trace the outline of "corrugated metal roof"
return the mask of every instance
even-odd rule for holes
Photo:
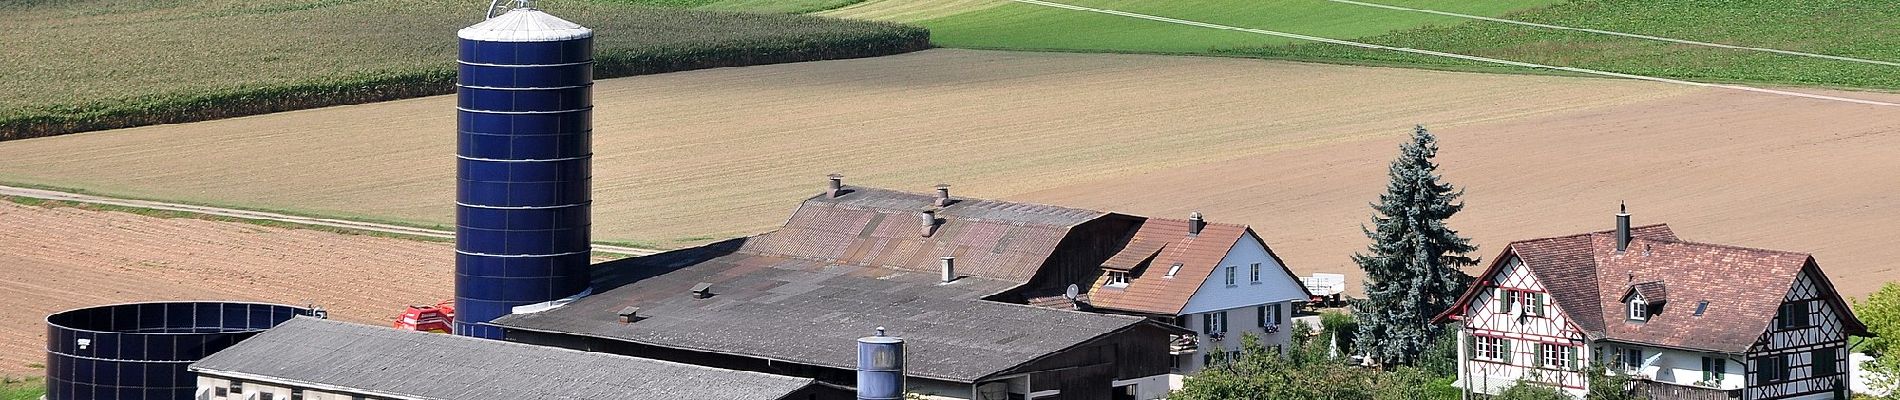
[[[314,384],[357,389],[384,396],[399,396],[418,399],[636,399],[778,400],[815,383],[810,379],[721,369],[663,361],[458,336],[417,332],[304,317],[299,317],[191,365],[194,370],[212,373],[236,373],[273,378],[302,385]]]
[[[969,275],[949,284],[940,284],[937,273],[793,258],[753,252],[752,238],[597,265],[602,277],[598,284],[619,286],[553,310],[498,318],[493,324],[512,328],[603,337],[663,347],[713,352],[844,369],[855,369],[855,339],[884,326],[891,335],[906,338],[908,372],[914,376],[969,383],[1035,359],[1144,322],[1143,318],[1049,309],[981,300],[982,296],[1014,286],[1017,282]],[[643,319],[630,324],[618,323],[616,311],[628,306],[640,306]],[[712,282],[713,297],[696,300],[687,291],[697,282]]]
[[[747,241],[746,252],[843,264],[887,267],[915,271],[937,271],[940,257],[954,256],[959,274],[1024,282],[1036,275],[1072,227],[1109,214],[1103,212],[1036,204],[976,199],[959,199],[945,207],[934,207],[935,196],[874,188],[852,187],[838,199],[820,195],[805,201],[781,229]],[[920,211],[931,209],[939,221],[930,235],[925,237]]]

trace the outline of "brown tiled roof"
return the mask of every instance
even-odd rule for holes
[[[1681,241],[1663,224],[1632,229],[1633,238],[1626,252],[1618,252],[1613,230],[1513,242],[1479,279],[1482,283],[1513,255],[1522,259],[1557,304],[1582,329],[1596,338],[1660,346],[1743,354],[1769,326],[1781,300],[1801,272],[1808,271],[1840,310],[1847,310],[1809,254]],[[1671,300],[1644,322],[1628,321],[1622,297],[1632,289]],[[1441,322],[1460,312],[1481,287],[1473,286],[1460,300],[1458,306],[1438,318]],[[1865,327],[1848,312],[1844,315],[1850,333],[1865,332]],[[1703,316],[1691,315],[1698,302],[1710,302]]]
[[[1210,279],[1225,256],[1251,230],[1246,225],[1207,223],[1199,235],[1188,235],[1188,220],[1149,218],[1138,228],[1122,251],[1111,258],[1111,263],[1120,260],[1148,258],[1148,262],[1137,264],[1127,288],[1106,288],[1107,274],[1101,274],[1088,286],[1090,305],[1094,307],[1169,315],[1178,314],[1206,279]],[[1183,265],[1173,278],[1166,277],[1167,271],[1176,263]]]
[[[954,255],[957,274],[1024,282],[1034,276],[1073,226],[1107,215],[1103,212],[1035,204],[961,198],[946,207],[934,207],[935,196],[873,188],[853,187],[845,194],[835,199],[821,194],[804,202],[782,229],[748,240],[743,251],[840,264],[880,266],[915,271],[938,271],[941,257]],[[920,211],[933,208],[940,225],[929,237],[922,236]]]
[[[1650,281],[1631,285],[1625,293],[1632,291],[1649,303],[1663,303],[1668,301],[1667,292],[1665,285],[1662,281]],[[1619,298],[1619,301],[1627,301],[1627,296]]]

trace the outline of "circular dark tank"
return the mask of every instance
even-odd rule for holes
[[[186,369],[190,364],[299,315],[311,315],[310,309],[275,304],[233,302],[149,302],[98,306],[60,312],[47,316],[47,400],[83,399],[193,399],[197,376]]]

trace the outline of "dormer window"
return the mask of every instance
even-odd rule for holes
[[[1128,286],[1130,279],[1127,272],[1119,271],[1110,271],[1106,287],[1117,288],[1124,288]]]
[[[1646,321],[1649,316],[1648,302],[1639,296],[1635,296],[1630,299],[1628,303],[1629,315],[1629,320],[1640,321]]]

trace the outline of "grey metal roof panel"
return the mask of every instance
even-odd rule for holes
[[[811,379],[712,368],[687,364],[441,334],[435,334],[299,317],[191,365],[194,370],[260,376],[303,385],[318,384],[419,399],[721,399],[771,400],[783,398],[814,383]]]
[[[846,369],[855,368],[855,338],[869,335],[879,326],[907,340],[907,364],[910,375],[967,383],[1143,322],[1143,318],[1049,309],[981,300],[983,296],[1015,286],[1016,282],[970,276],[942,285],[936,274],[872,266],[844,265],[738,251],[736,243],[726,242],[712,246],[615,261],[595,267],[624,284],[555,309],[500,318],[491,323],[510,328],[594,336],[670,348],[688,349]],[[641,306],[642,319],[628,325],[618,322],[616,311],[627,306]],[[711,298],[695,299],[687,290],[696,282],[713,282]],[[703,257],[698,262],[672,267],[688,256]]]

